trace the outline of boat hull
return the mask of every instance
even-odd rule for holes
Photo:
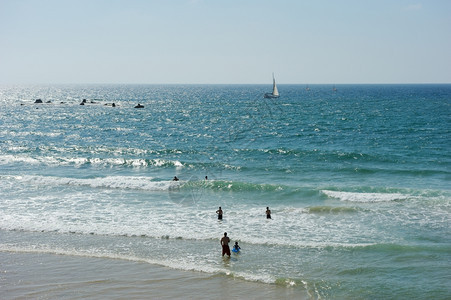
[[[275,95],[271,93],[265,93],[264,96],[264,98],[279,98],[279,95]]]

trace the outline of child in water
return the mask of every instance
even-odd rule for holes
[[[238,246],[238,242],[235,242],[235,244],[233,248],[233,251],[236,252],[237,252],[241,249],[239,245]]]

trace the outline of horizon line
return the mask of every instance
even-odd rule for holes
[[[272,83],[0,83],[0,86],[13,85],[272,85]],[[279,83],[278,81],[277,85],[281,86],[286,85],[444,85],[451,84],[451,82],[429,82],[409,83],[405,82],[393,83]]]

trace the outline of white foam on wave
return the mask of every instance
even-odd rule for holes
[[[376,202],[387,202],[408,199],[408,195],[403,194],[399,193],[370,193],[348,192],[338,191],[322,190],[321,192],[329,197],[338,199],[342,201],[357,202],[365,203]]]
[[[358,243],[347,242],[321,241],[315,241],[302,239],[298,240],[290,240],[289,238],[285,239],[281,238],[277,239],[273,238],[267,238],[267,239],[249,236],[239,238],[239,241],[254,245],[267,246],[275,246],[292,247],[302,249],[314,249],[337,248],[349,248],[349,249],[366,247],[374,245],[374,243],[366,242]]]
[[[66,157],[44,156],[33,157],[24,155],[4,155],[0,157],[0,165],[4,165],[14,163],[23,163],[33,165],[43,164],[44,165],[72,165],[79,166],[87,164],[90,164],[98,166],[122,166],[122,165],[134,167],[146,167],[153,166],[157,167],[170,166],[174,166],[177,168],[182,168],[183,164],[179,161],[175,160],[153,159],[148,160],[144,159],[136,159],[138,158],[131,159],[119,157],[111,158],[103,158],[95,157],[91,158],[81,157]]]
[[[37,159],[31,157],[25,156],[5,155],[1,155],[3,156],[0,156],[0,163],[1,165],[5,165],[11,163],[17,163],[17,162],[21,163],[25,163],[33,165],[41,163],[41,161]]]
[[[91,178],[87,179],[63,177],[41,176],[26,175],[24,176],[10,176],[16,180],[32,184],[43,185],[41,184],[50,185],[61,185],[86,186],[96,188],[130,189],[154,191],[167,191],[175,184],[171,181],[153,181],[154,177],[130,176],[112,176]]]

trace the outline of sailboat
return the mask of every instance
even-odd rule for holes
[[[276,84],[274,76],[274,72],[273,75],[273,89],[272,93],[266,93],[264,94],[264,98],[279,98],[279,94]]]

